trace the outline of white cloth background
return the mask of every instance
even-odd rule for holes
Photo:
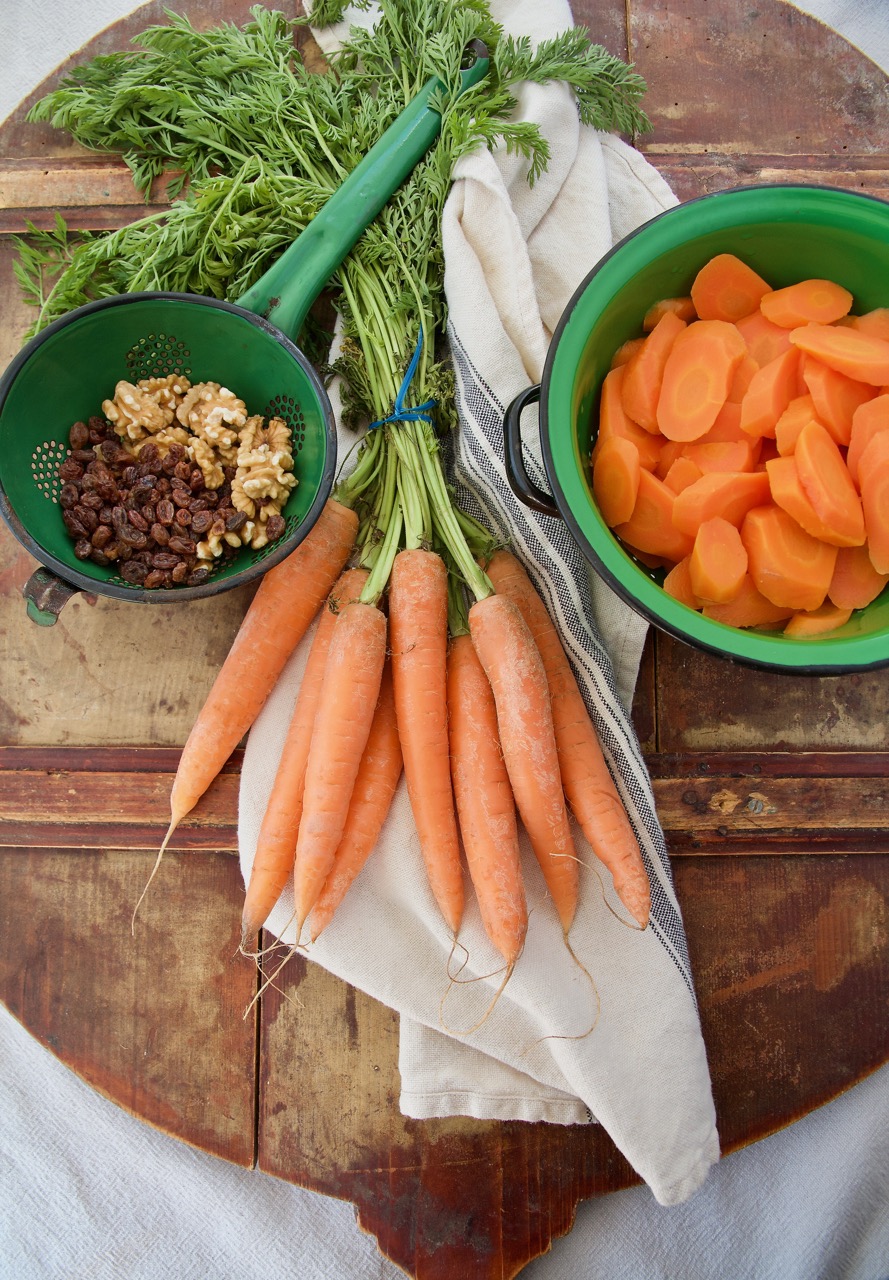
[[[138,1123],[97,1096],[30,1039],[5,1012],[0,1017],[0,1162],[3,1192],[0,1214],[0,1275],[15,1276],[177,1277],[266,1275],[280,1268],[304,1277],[388,1277],[400,1274],[353,1225],[351,1208],[191,1151]],[[784,1132],[722,1162],[690,1203],[667,1211],[656,1205],[645,1187],[583,1204],[573,1232],[522,1275],[628,1277],[845,1277],[884,1280],[889,1270],[889,1069]],[[0,14],[0,118],[67,53],[132,6],[125,0],[66,2],[61,22],[59,5],[7,0]],[[884,0],[842,4],[810,0],[803,8],[824,18],[889,67],[889,24]]]

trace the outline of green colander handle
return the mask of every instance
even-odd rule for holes
[[[266,273],[237,300],[241,306],[267,319],[294,341],[314,301],[365,230],[435,141],[441,127],[441,115],[428,104],[433,95],[448,92],[442,81],[434,78],[421,90],[324,205],[314,219]],[[485,77],[489,64],[488,50],[481,40],[473,40],[467,49],[475,60],[460,72],[460,94]]]
[[[42,626],[51,626],[55,624],[62,609],[69,600],[82,589],[64,581],[47,568],[41,567],[34,572],[22,587],[22,593],[27,603],[27,614],[32,621]],[[97,597],[84,593],[94,604]]]

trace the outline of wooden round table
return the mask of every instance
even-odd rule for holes
[[[411,1121],[398,1112],[396,1014],[302,959],[293,959],[259,1003],[254,965],[236,955],[242,889],[236,855],[237,754],[177,835],[165,869],[164,893],[147,897],[134,940],[129,918],[163,832],[179,750],[250,601],[250,587],[181,609],[156,606],[151,629],[135,606],[76,597],[51,630],[28,622],[20,590],[35,564],[0,528],[0,758],[3,823],[0,844],[0,998],[40,1041],[102,1093],[145,1121],[208,1152],[355,1203],[361,1224],[408,1274],[418,1277],[509,1278],[571,1227],[578,1200],[631,1185],[638,1179],[601,1129],[473,1120]],[[643,662],[633,713],[654,783],[688,935],[725,1153],[760,1139],[837,1095],[889,1059],[889,853],[884,726],[889,718],[889,671],[820,679],[743,670],[652,633]],[[573,12],[595,40],[635,64],[650,86],[645,105],[656,127],[638,145],[683,199],[735,185],[788,180],[841,186],[889,198],[889,96],[885,74],[826,28],[777,0],[741,10],[730,0],[578,0]],[[28,100],[0,130],[0,358],[10,360],[30,320],[13,279],[11,233],[49,224],[57,207],[74,228],[119,226],[145,212],[123,165],[84,152],[54,130],[24,123]],[[73,60],[118,48],[164,13],[158,1],[105,31]],[[198,0],[186,7],[196,25],[249,18],[247,2]]]

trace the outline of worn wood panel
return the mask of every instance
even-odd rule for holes
[[[4,848],[0,857],[0,999],[33,1034],[96,1089],[121,1106],[177,1138],[247,1167],[254,1161],[255,1010],[243,1017],[258,987],[254,964],[237,955],[236,860],[213,852],[196,856],[170,855],[145,899],[131,934],[131,917],[154,860],[153,851],[124,851],[96,846],[88,850]]]
[[[886,747],[886,725],[889,721],[889,669],[818,678],[748,668],[696,650],[664,634],[657,635],[658,749],[664,752],[751,751],[768,749],[781,752],[817,749],[879,751]]]

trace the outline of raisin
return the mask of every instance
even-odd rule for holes
[[[279,514],[271,515],[266,523],[266,531],[269,542],[278,540],[285,533],[286,523],[283,517]]]
[[[173,488],[171,495],[171,500],[177,507],[187,509],[191,500],[191,494],[187,489],[177,488]]]
[[[109,558],[102,549],[94,548],[91,553],[90,559],[97,565],[103,567],[107,567],[111,562]]]
[[[188,528],[192,523],[192,515],[190,509],[185,507],[177,509],[175,516],[175,523],[182,528]]]
[[[124,470],[121,477],[123,484],[129,487],[133,485],[138,477],[138,468],[133,464],[129,464]]]
[[[174,584],[181,584],[187,578],[189,571],[189,563],[182,559],[171,571],[171,578]]]
[[[151,563],[153,569],[160,570],[172,570],[180,561],[180,556],[164,551],[153,554],[151,558]]]
[[[95,460],[95,454],[92,449],[85,448],[81,449],[73,449],[70,456],[74,461],[86,464]]]
[[[89,439],[89,429],[84,422],[78,421],[73,424],[69,432],[69,442],[72,449],[79,450],[83,449],[87,446]]]
[[[231,515],[226,516],[225,521],[225,530],[228,532],[239,532],[247,522],[247,517],[246,512],[240,511],[233,511]]]
[[[103,500],[99,494],[94,491],[83,493],[80,500],[82,505],[91,510],[98,512],[104,505]]]
[[[112,530],[106,525],[100,525],[93,533],[91,537],[91,542],[93,547],[101,550],[105,548],[112,538]]]
[[[193,539],[182,536],[174,536],[169,539],[169,550],[180,555],[193,555],[196,549],[196,545]]]
[[[193,494],[204,489],[205,483],[203,473],[199,468],[195,468],[191,473],[189,480],[189,486]]]
[[[120,573],[122,578],[131,584],[140,585],[144,584],[149,571],[147,565],[135,560],[130,560],[121,566]]]
[[[59,494],[59,503],[63,509],[70,509],[79,501],[80,495],[77,486],[71,483],[65,483]]]
[[[84,469],[82,465],[74,460],[71,456],[64,460],[59,468],[58,476],[63,482],[67,483],[80,480],[84,473]]]
[[[215,517],[212,512],[205,510],[200,510],[192,515],[191,520],[191,527],[193,532],[200,535],[206,533],[214,522]]]
[[[128,512],[128,523],[133,527],[142,532],[147,532],[150,527],[149,523],[140,512],[133,510]]]
[[[119,541],[135,549],[140,550],[146,547],[148,540],[146,534],[138,530],[127,524],[127,526],[120,525],[117,529],[117,536]]]
[[[147,574],[144,580],[144,585],[146,589],[155,589],[161,587],[165,584],[166,575],[161,569],[152,569]]]
[[[85,560],[89,559],[93,551],[92,543],[85,536],[77,539],[74,546],[74,553],[77,558],[81,560]]]
[[[191,586],[198,586],[206,582],[210,575],[210,567],[202,565],[196,568],[191,572],[186,580],[186,585]]]
[[[175,508],[172,502],[167,499],[163,499],[156,504],[156,514],[158,523],[165,525],[171,525],[175,517]]]
[[[88,533],[92,533],[99,524],[97,512],[85,506],[82,502],[75,505],[72,509],[72,513],[85,529]]]
[[[150,536],[158,546],[163,547],[167,545],[170,536],[168,530],[162,525],[155,522],[150,529]]]
[[[173,472],[177,478],[187,483],[191,477],[192,467],[190,461],[184,457],[177,462]]]

